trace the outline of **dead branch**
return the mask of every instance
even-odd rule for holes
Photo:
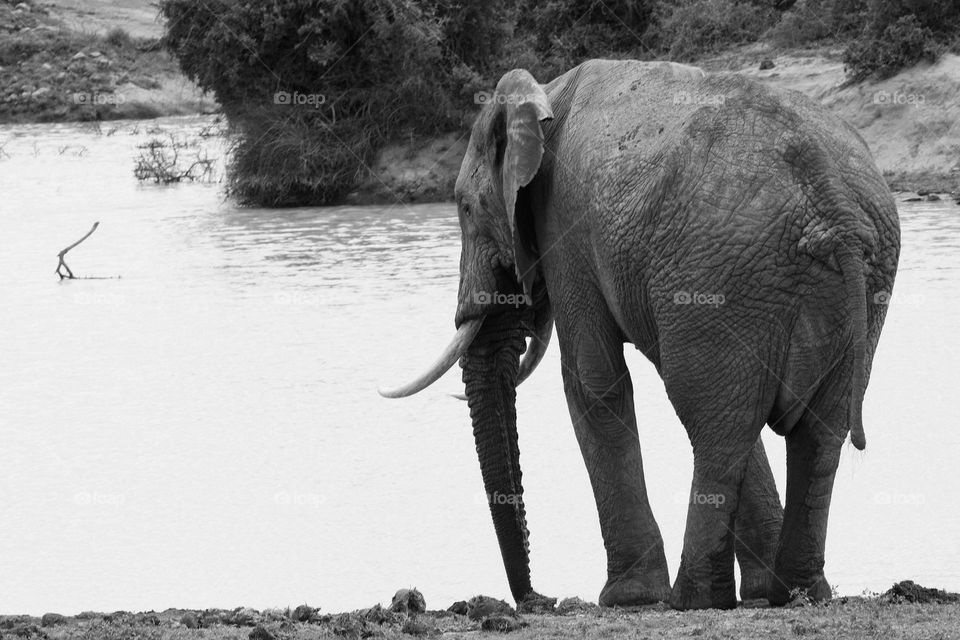
[[[66,278],[71,279],[75,279],[74,275],[64,260],[66,253],[84,241],[98,228],[99,222],[97,221],[87,233],[77,241],[60,251],[58,255],[59,261],[57,268],[55,272],[60,278],[61,280]],[[61,272],[61,268],[65,269],[66,273]]]

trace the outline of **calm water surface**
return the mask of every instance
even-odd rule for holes
[[[453,205],[244,210],[223,199],[220,185],[138,186],[131,173],[137,145],[151,136],[127,122],[111,137],[72,125],[0,127],[0,355],[0,613],[24,612],[294,605],[305,601],[331,612],[384,602],[399,587],[417,586],[435,608],[478,593],[510,597],[482,490],[466,406],[446,394],[462,389],[456,368],[427,392],[405,401],[384,401],[374,391],[379,384],[404,381],[433,359],[452,334],[460,237]],[[837,478],[827,553],[827,577],[844,595],[884,589],[900,578],[960,590],[959,431],[957,425],[960,208],[951,203],[902,203],[902,265],[865,405],[866,454],[846,446]],[[520,390],[518,405],[535,588],[551,595],[596,598],[605,578],[605,561],[593,499],[563,398],[555,344],[539,370]],[[648,483],[674,575],[679,561],[692,461],[689,444],[652,366],[629,351]],[[67,257],[77,275],[120,278],[59,282],[54,273],[57,251],[80,237],[98,219],[100,230]],[[782,493],[784,488],[783,440],[767,433],[767,444]],[[195,132],[201,120],[166,120],[166,128]]]

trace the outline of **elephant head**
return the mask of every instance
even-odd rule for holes
[[[534,369],[543,355],[553,329],[548,296],[538,271],[532,219],[525,188],[536,178],[544,153],[544,136],[540,123],[553,117],[547,94],[527,71],[517,70],[506,73],[476,120],[455,188],[462,239],[458,301],[455,318],[457,334],[433,366],[410,384],[379,392],[386,397],[405,397],[428,387],[460,359],[484,484],[512,594],[518,603],[535,596],[530,584],[528,542],[516,429],[515,386]],[[531,337],[529,348],[524,339]]]

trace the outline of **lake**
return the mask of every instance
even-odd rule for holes
[[[482,487],[466,405],[447,394],[462,391],[458,366],[418,397],[390,401],[377,396],[377,386],[404,382],[431,362],[452,334],[458,278],[459,232],[453,204],[272,210],[238,207],[224,198],[222,184],[138,185],[131,170],[151,127],[196,134],[209,119],[104,124],[99,134],[82,125],[0,126],[0,514],[0,613],[32,613],[312,604],[329,613],[386,602],[398,587],[418,587],[434,609],[479,593],[510,599]],[[834,494],[827,549],[827,577],[841,594],[881,591],[900,579],[960,590],[960,512],[955,491],[960,484],[960,433],[955,413],[960,355],[960,206],[947,202],[900,203],[903,249],[897,283],[863,409],[867,452],[845,445]],[[518,416],[535,588],[547,595],[595,600],[605,580],[605,559],[593,498],[563,397],[558,350],[554,343],[541,367],[518,391]],[[692,465],[689,443],[652,366],[632,348],[629,353],[651,502],[662,531],[673,578],[679,562]],[[100,229],[66,257],[75,275],[102,278],[59,282],[56,253],[82,236],[96,220]],[[783,440],[768,431],[764,436],[782,496],[785,488]],[[224,147],[214,138],[202,139],[221,158]]]

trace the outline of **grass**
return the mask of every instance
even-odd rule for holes
[[[637,610],[592,609],[572,615],[524,615],[510,637],[525,640],[577,637],[600,640],[612,638],[644,638],[717,640],[748,638],[811,638],[943,640],[960,638],[960,604],[893,602],[883,597],[841,598],[827,605],[774,608],[741,608],[731,611],[714,610],[678,612],[662,606]],[[290,613],[277,610],[260,613],[260,623],[269,636],[251,626],[213,624],[201,629],[191,629],[180,622],[186,612],[174,609],[158,614],[86,614],[77,618],[66,618],[65,623],[43,626],[38,618],[8,616],[0,620],[0,633],[7,637],[41,637],[44,632],[50,640],[245,640],[252,638],[284,640],[355,637],[407,638],[417,635],[451,638],[484,638],[504,635],[498,632],[481,630],[482,622],[446,612],[428,612],[411,618],[403,614],[392,614],[379,607],[354,614],[318,615],[309,623],[291,621]]]
[[[177,64],[155,39],[134,38],[121,28],[115,28],[103,35],[72,30],[54,19],[45,8],[32,0],[27,3],[31,11],[15,10],[13,5],[0,1],[0,123],[46,122],[125,118],[148,118],[163,115],[162,110],[149,102],[137,102],[125,96],[125,87],[133,86],[148,90],[160,87],[157,78],[180,77]]]

